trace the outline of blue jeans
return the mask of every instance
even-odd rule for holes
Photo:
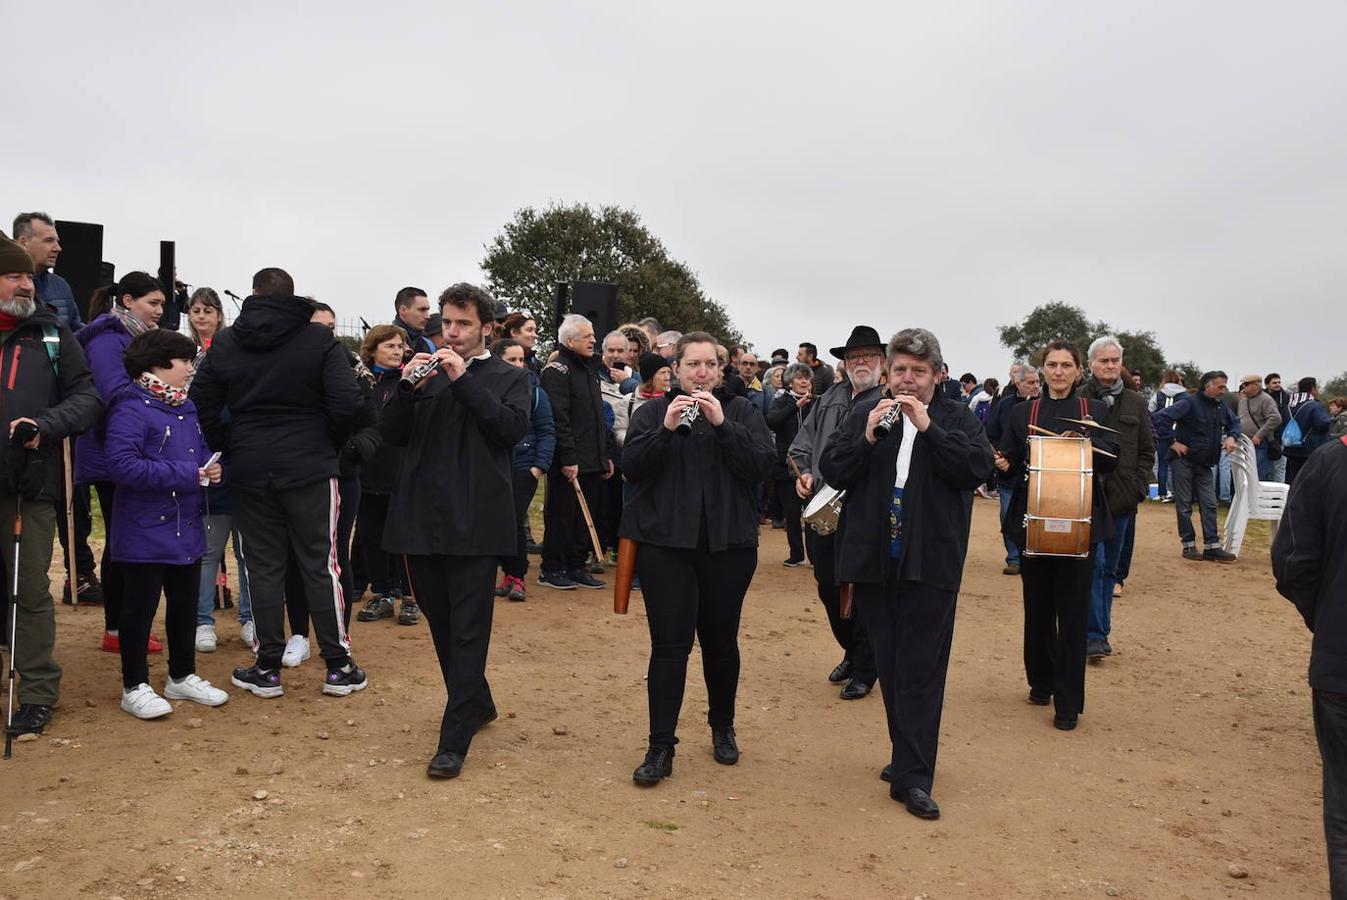
[[[1256,463],[1259,481],[1270,481],[1273,469],[1273,464],[1268,458],[1267,448],[1265,443],[1260,443],[1256,448]]]
[[[197,611],[197,625],[214,625],[213,613],[216,596],[216,575],[219,571],[226,544],[232,532],[231,526],[232,518],[230,514],[218,514],[205,517],[207,542],[206,552],[202,559]],[[236,569],[239,587],[237,600],[238,620],[240,625],[253,620],[247,570],[238,554],[238,539],[235,535],[234,542]]]
[[[1100,543],[1096,552],[1092,585],[1092,594],[1087,636],[1088,641],[1107,640],[1111,627],[1111,610],[1118,565],[1129,532],[1134,522],[1134,516],[1114,517],[1115,534],[1112,538]]]
[[[1229,503],[1233,497],[1233,483],[1230,454],[1221,451],[1218,464],[1214,467],[1214,474],[1216,478],[1219,501]]]
[[[1286,483],[1286,473],[1287,461],[1284,455],[1271,463],[1271,470],[1269,480],[1279,483]]]
[[[1218,547],[1220,542],[1216,509],[1217,503],[1212,474],[1214,467],[1193,464],[1184,457],[1175,457],[1171,462],[1174,485],[1175,506],[1179,536],[1184,547],[1195,546],[1196,536],[1191,517],[1193,502],[1197,501],[1205,548]]]
[[[1000,519],[1003,524],[1010,507],[1013,490],[1013,485],[1006,484],[998,482],[997,485],[1000,504]],[[1003,540],[1006,550],[1006,565],[1019,565],[1020,561],[1018,548],[1010,539],[1003,536]]]
[[[1172,492],[1170,481],[1170,468],[1171,462],[1170,443],[1158,442],[1156,450],[1157,460],[1157,480],[1160,495],[1164,496]]]

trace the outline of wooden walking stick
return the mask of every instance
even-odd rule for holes
[[[65,514],[67,527],[66,560],[70,586],[72,607],[79,606],[78,587],[78,574],[76,570],[76,559],[75,548],[77,540],[74,527],[73,465],[72,461],[71,438],[67,436],[63,441],[64,484],[65,496]]]
[[[596,559],[602,561],[604,557],[601,544],[578,477],[570,481],[576,492],[579,505],[590,534]]]

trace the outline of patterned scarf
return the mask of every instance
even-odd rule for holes
[[[137,383],[157,399],[172,407],[181,406],[188,398],[188,392],[186,387],[172,387],[149,371],[145,371],[139,376]]]
[[[114,303],[111,310],[132,338],[158,326],[146,324],[127,309]]]

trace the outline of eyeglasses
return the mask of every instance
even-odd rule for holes
[[[857,352],[859,353],[847,354],[843,360],[848,363],[877,360],[883,360],[884,354],[880,352]]]

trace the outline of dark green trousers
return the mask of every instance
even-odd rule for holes
[[[55,611],[50,588],[49,570],[52,558],[56,516],[54,506],[48,498],[22,502],[23,528],[18,567],[19,573],[16,631],[9,639],[19,679],[19,703],[52,705],[57,701],[62,670],[53,657],[55,638]],[[7,599],[13,588],[14,558],[14,527],[17,497],[0,494],[0,550],[3,554],[7,582],[2,588]]]

